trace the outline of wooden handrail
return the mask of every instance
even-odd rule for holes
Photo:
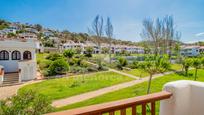
[[[109,113],[109,115],[114,115],[114,112],[118,110],[120,110],[121,115],[126,115],[126,109],[130,107],[132,108],[132,115],[136,115],[137,114],[136,110],[136,106],[141,105],[142,105],[142,115],[146,115],[146,105],[149,103],[151,103],[151,111],[152,115],[155,115],[155,102],[158,101],[170,98],[172,95],[172,93],[164,91],[156,93],[155,93],[142,96],[135,97],[121,100],[117,101],[110,102],[101,104],[93,105],[85,107],[78,108],[76,109],[68,110],[60,112],[50,113],[47,115],[101,115],[104,113]]]

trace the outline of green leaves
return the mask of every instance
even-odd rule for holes
[[[48,70],[49,75],[63,74],[67,72],[69,69],[69,64],[63,59],[60,59],[53,61],[49,67]]]
[[[74,51],[76,50],[70,49],[66,50],[63,52],[63,54],[64,56],[68,58],[72,58],[76,52]]]
[[[36,93],[30,90],[28,91],[22,92],[17,95],[10,98],[8,98],[5,100],[0,101],[0,115],[40,115],[44,113],[50,112],[52,110],[51,103],[48,99],[47,101],[47,97],[44,96]]]

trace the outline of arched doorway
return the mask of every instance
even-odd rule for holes
[[[16,50],[12,52],[12,60],[21,60],[21,53],[18,51]]]
[[[3,51],[0,51],[0,60],[9,60],[9,52],[5,50],[1,50]]]
[[[23,54],[23,59],[26,60],[31,60],[32,59],[32,55],[30,51],[25,51]]]

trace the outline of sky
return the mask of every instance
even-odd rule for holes
[[[0,0],[0,19],[4,19],[13,22],[17,22],[35,24],[40,24],[45,27],[62,31],[63,30],[68,30],[71,32],[88,32],[88,28],[91,27],[91,24],[96,15],[101,15],[105,21],[107,17],[110,17],[114,28],[114,38],[123,40],[136,41],[141,41],[142,39],[140,35],[143,27],[141,22],[146,18],[150,18],[154,19],[158,18],[162,18],[167,15],[171,15],[174,17],[175,25],[176,29],[182,33],[181,41],[186,42],[204,41],[204,0]]]

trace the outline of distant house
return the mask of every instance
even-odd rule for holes
[[[204,46],[200,46],[199,49],[200,54],[203,54],[204,52]]]
[[[36,29],[32,28],[25,28],[26,32],[33,33],[38,33],[38,31]]]
[[[0,43],[0,64],[1,68],[0,72],[2,73],[6,73],[4,75],[0,74],[4,77],[0,79],[1,80],[0,83],[9,82],[8,80],[16,80],[16,82],[20,82],[26,80],[30,80],[35,79],[36,75],[36,52],[36,47],[35,43],[31,41],[27,41],[23,40],[24,41],[18,40],[1,40]],[[14,79],[11,78],[13,77]],[[10,75],[12,76],[9,76]]]
[[[191,56],[189,57],[194,56],[198,56],[200,53],[199,49],[200,51],[200,46],[182,46],[181,49],[181,53],[180,51],[181,55],[186,56]]]
[[[50,36],[54,37],[54,36],[53,32],[52,32],[48,30],[45,30],[42,32],[45,37],[52,37]]]
[[[35,43],[37,52],[43,52],[44,50],[42,43],[39,41],[37,35],[34,33],[29,33],[25,32],[27,33],[20,33],[19,36],[22,40],[23,39],[30,41],[33,41]]]

